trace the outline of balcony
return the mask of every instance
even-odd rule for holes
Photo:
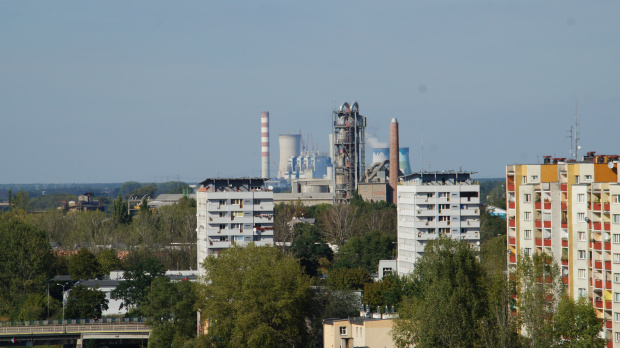
[[[609,222],[605,222],[604,225],[604,231],[610,231],[611,227],[610,229],[610,224]]]
[[[561,210],[567,210],[567,203],[565,202],[561,202]]]
[[[601,203],[594,203],[594,201],[591,205],[590,209],[594,211],[601,211]]]
[[[509,227],[515,227],[516,225],[516,220],[514,219],[509,219],[508,222]]]
[[[604,250],[610,251],[611,249],[611,243],[609,242],[605,242],[603,243],[604,245]]]
[[[537,210],[541,210],[542,206],[542,203],[540,202],[535,202],[535,209]]]
[[[603,281],[601,280],[594,280],[594,285],[593,283],[594,288],[598,289],[602,289],[603,287]]]
[[[569,284],[569,278],[567,276],[563,276],[562,279],[562,283],[565,285]]]
[[[551,243],[551,239],[546,239],[542,240],[544,241],[544,246],[549,247],[551,247],[552,241]]]
[[[515,209],[516,205],[516,202],[508,202],[508,208],[511,209]]]
[[[599,242],[596,241],[591,243],[591,247],[596,250],[602,250],[602,244],[603,243]]]
[[[546,228],[551,228],[551,221],[543,221],[543,226]]]
[[[605,323],[605,327],[609,329],[611,329],[613,326],[613,321],[611,320],[606,320]],[[612,344],[612,348],[613,346],[613,342],[611,342]]]
[[[605,309],[607,310],[611,310],[612,308],[612,302],[610,301],[605,301]]]
[[[568,260],[562,260],[561,262],[562,266],[568,266]]]
[[[561,191],[562,191],[566,192],[568,187],[568,185],[566,184],[561,184]]]
[[[610,290],[612,289],[612,282],[610,281],[606,281],[605,284],[605,289]],[[608,306],[607,308],[612,308]]]
[[[562,240],[562,247],[563,247],[567,248],[568,246],[568,240]]]
[[[535,245],[538,246],[542,246],[543,244],[543,242],[541,238],[535,238]]]
[[[603,302],[602,300],[600,301],[595,301],[594,304],[595,308],[599,309],[603,309]]]
[[[610,203],[604,203],[604,210],[605,212],[609,212],[610,210]]]
[[[516,245],[516,238],[514,237],[509,237],[509,245]]]
[[[604,262],[605,266],[606,271],[607,270],[611,270],[611,261],[606,261]]]
[[[590,227],[591,229],[597,231],[601,231],[602,229],[602,223],[600,222],[590,222],[591,226]]]
[[[594,261],[594,268],[598,269],[602,269],[603,267],[603,262],[601,261]]]
[[[512,254],[511,254],[509,258],[509,262],[512,263],[516,263],[516,255]]]
[[[515,191],[515,185],[513,184],[509,184],[507,185],[508,191]]]
[[[543,224],[542,220],[536,220],[535,223],[536,228],[542,228],[543,226]]]
[[[567,222],[568,221],[564,220],[562,221],[561,222],[561,228],[566,229],[568,226]]]

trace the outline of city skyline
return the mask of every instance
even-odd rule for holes
[[[261,174],[260,113],[270,112],[270,151],[274,161],[278,162],[277,134],[302,131],[304,137],[311,133],[320,150],[328,150],[332,110],[345,102],[358,101],[360,113],[368,118],[367,137],[388,143],[390,119],[397,117],[400,124],[400,147],[409,147],[412,170],[447,170],[477,171],[476,178],[502,178],[509,163],[542,163],[542,156],[569,157],[570,143],[567,132],[574,121],[577,102],[581,121],[581,153],[618,154],[615,132],[620,123],[617,113],[620,108],[620,45],[617,1],[602,1],[595,4],[573,1],[549,3],[526,1],[497,3],[492,1],[424,3],[318,2],[295,4],[277,0],[265,3],[138,2],[75,3],[62,1],[52,3],[0,2],[0,52],[2,57],[0,91],[2,130],[0,183],[42,183],[152,181],[159,177],[197,182],[209,177],[255,177]],[[278,175],[271,161],[271,176]]]

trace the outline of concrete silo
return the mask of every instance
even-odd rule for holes
[[[280,178],[284,177],[284,173],[288,172],[292,169],[288,167],[288,161],[291,156],[296,157],[301,154],[301,134],[284,134],[279,136],[279,140],[280,156],[278,172],[278,177]]]

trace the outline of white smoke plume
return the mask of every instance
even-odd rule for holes
[[[380,148],[385,148],[389,147],[387,142],[382,142],[380,141],[375,137],[371,135],[366,138],[367,142],[371,147],[375,149]]]

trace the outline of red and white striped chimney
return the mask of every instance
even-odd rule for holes
[[[270,178],[269,171],[269,112],[264,110],[261,114],[261,146],[262,156],[261,154],[262,162],[262,178]]]

